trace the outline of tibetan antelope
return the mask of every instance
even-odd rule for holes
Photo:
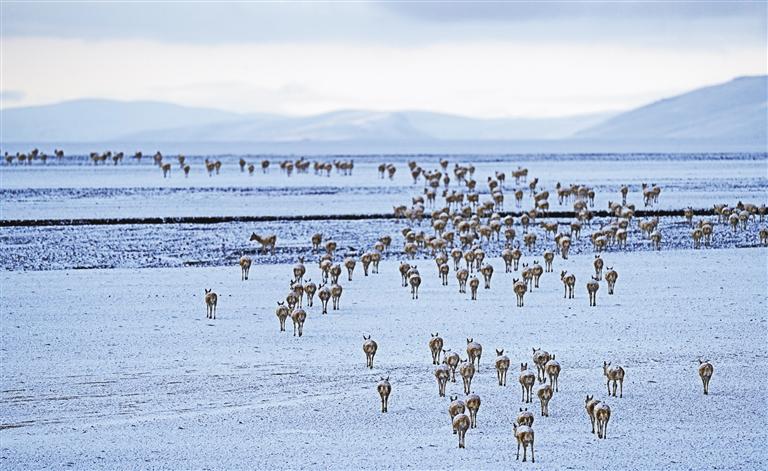
[[[275,253],[275,249],[277,238],[277,236],[273,234],[262,237],[254,232],[250,237],[250,241],[255,241],[262,245],[261,252],[266,254],[269,250],[273,256]]]
[[[538,381],[543,383],[546,379],[545,374],[545,366],[547,362],[551,360],[551,356],[548,352],[544,351],[540,348],[532,348],[533,354],[533,362],[536,366],[537,372],[537,377]]]
[[[218,297],[216,293],[212,292],[212,289],[205,289],[205,296],[204,298],[207,310],[207,318],[215,319],[216,315],[217,303]]]
[[[444,363],[438,366],[435,370],[434,374],[436,378],[438,384],[440,397],[445,397],[445,388],[447,383],[451,376],[451,369],[444,359]]]
[[[601,255],[595,255],[595,258],[593,262],[594,267],[595,271],[595,279],[599,282],[602,278],[602,273],[604,265],[604,262],[600,256]]]
[[[465,414],[458,414],[453,420],[452,426],[454,431],[458,432],[459,444],[459,448],[465,448],[465,436],[466,432],[470,427],[471,422],[469,417]]]
[[[606,404],[602,402],[596,404],[593,410],[594,418],[595,422],[597,426],[597,434],[599,439],[607,439],[607,425],[611,415],[611,408]]]
[[[313,307],[313,299],[314,295],[317,290],[317,285],[308,278],[308,283],[304,285],[304,293],[306,294],[308,307]]]
[[[554,353],[551,359],[545,364],[544,369],[548,377],[549,377],[550,383],[556,392],[559,392],[558,385],[559,387],[559,376],[561,369],[560,363],[556,361]]]
[[[514,433],[517,443],[517,455],[516,460],[519,460],[519,450],[522,444],[524,452],[523,462],[527,461],[527,450],[530,445],[532,458],[531,462],[535,464],[534,447],[534,432],[531,427],[514,423],[513,425]]]
[[[587,291],[588,291],[590,306],[596,306],[596,295],[600,285],[598,281],[597,282],[597,277],[593,276],[591,280],[586,284]]]
[[[449,367],[450,374],[450,378],[452,382],[456,382],[455,375],[456,369],[460,362],[460,357],[458,353],[450,351],[451,350],[443,350],[444,361]]]
[[[612,367],[610,362],[604,362],[603,369],[604,376],[606,377],[606,383],[608,391],[608,395],[611,396],[611,390],[610,383],[613,382],[613,391],[612,396],[616,398],[617,384],[619,388],[619,398],[623,397],[623,383],[625,372],[621,366]]]
[[[497,377],[499,386],[506,386],[506,382],[507,372],[509,368],[510,364],[510,359],[505,355],[503,349],[496,349],[497,359],[496,357],[495,364],[497,372]]]
[[[585,409],[587,413],[591,423],[591,433],[595,433],[595,417],[594,412],[595,408],[600,402],[599,400],[595,400],[593,396],[587,395],[585,401]]]
[[[239,261],[239,264],[241,268],[241,281],[248,280],[249,272],[252,263],[252,259],[247,256],[242,256]]]
[[[549,416],[548,405],[553,395],[553,389],[550,384],[546,384],[538,389],[537,394],[541,404],[541,415],[547,417]]]
[[[474,274],[469,280],[470,291],[471,295],[471,300],[477,300],[477,291],[479,287],[479,280]]]
[[[468,360],[461,362],[459,367],[459,371],[461,376],[462,376],[465,395],[470,393],[471,383],[475,373],[475,368],[472,362]]]
[[[613,296],[614,292],[614,288],[616,281],[618,277],[618,273],[611,267],[607,267],[607,271],[605,275],[605,279],[607,283],[608,289],[608,294]]]
[[[366,366],[371,369],[373,368],[374,357],[377,351],[377,343],[371,339],[371,335],[368,335],[368,337],[363,336],[364,341],[363,346],[363,350],[366,355]]]
[[[282,302],[278,301],[277,303],[278,305],[276,309],[276,316],[278,317],[280,324],[280,330],[281,332],[285,331],[285,323],[287,318],[290,314],[289,308]]]
[[[433,365],[440,365],[440,352],[442,351],[444,342],[442,338],[439,336],[439,332],[434,334],[430,334],[431,336],[428,344],[431,352]]]
[[[451,395],[449,399],[452,400],[451,401],[448,407],[448,411],[451,419],[451,423],[453,423],[453,420],[457,415],[465,413],[466,409],[465,403],[463,401],[459,400],[457,395]],[[456,430],[454,430],[453,433],[456,434]]]
[[[527,282],[517,279],[513,279],[513,290],[516,296],[517,300],[517,307],[524,307],[524,296],[527,290]]]
[[[481,400],[479,396],[473,392],[467,395],[465,402],[469,413],[470,421],[470,428],[477,428],[477,413],[479,409],[481,404]]]
[[[482,346],[471,338],[467,338],[467,345],[466,349],[468,357],[468,361],[473,364],[474,364],[476,360],[477,365],[478,370],[482,353]]]
[[[331,293],[332,300],[333,310],[339,310],[339,303],[343,290],[342,286],[337,283],[332,284],[330,289]]]
[[[574,298],[574,289],[576,282],[575,275],[571,274],[567,274],[567,271],[561,271],[561,280],[564,285],[564,298],[570,299]]]
[[[331,297],[331,290],[326,284],[322,284],[318,289],[318,297],[321,302],[322,306],[322,314],[327,314],[327,304]]]
[[[521,372],[519,376],[519,383],[521,384],[522,392],[522,401],[526,403],[532,402],[531,395],[533,387],[536,381],[536,374],[528,370],[528,367],[527,363],[521,363]]]
[[[702,381],[705,395],[708,395],[708,389],[710,380],[713,374],[713,367],[709,361],[705,361],[699,360],[699,364],[698,371]]]
[[[386,413],[388,410],[388,399],[391,393],[391,385],[389,381],[389,375],[385,378],[381,378],[380,382],[378,383],[377,388],[379,394],[381,398],[382,413]]]
[[[298,308],[291,313],[291,317],[293,322],[294,328],[294,336],[298,335],[300,338],[303,334],[303,327],[306,317],[306,310]]]

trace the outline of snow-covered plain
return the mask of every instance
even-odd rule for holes
[[[619,272],[616,294],[610,297],[602,281],[596,308],[588,306],[585,284],[593,271],[589,233],[609,221],[599,218],[583,230],[568,260],[557,258],[537,289],[525,296],[525,308],[516,308],[511,279],[498,256],[502,241],[484,246],[495,271],[491,290],[480,290],[478,302],[459,292],[452,268],[449,287],[440,286],[434,262],[423,252],[416,261],[424,279],[417,301],[400,285],[397,264],[402,254],[404,220],[362,218],[353,220],[277,221],[253,223],[4,227],[0,235],[0,462],[2,469],[74,468],[269,469],[283,468],[336,469],[426,468],[501,469],[517,466],[544,469],[765,469],[768,465],[768,407],[765,390],[768,385],[768,249],[759,246],[757,232],[765,223],[755,219],[739,232],[717,223],[711,247],[690,251],[690,226],[680,217],[661,217],[662,251],[654,251],[633,221],[626,250],[610,246],[602,258]],[[165,179],[151,163],[93,167],[84,161],[0,167],[0,219],[51,219],[111,217],[348,214],[387,213],[423,190],[407,176],[406,161],[414,159],[427,169],[436,168],[438,156],[355,156],[354,176],[283,175],[274,165],[269,175],[240,173],[236,157],[224,157],[222,175],[209,177],[202,171],[202,157],[192,157],[191,177]],[[448,159],[475,164],[479,189],[495,170],[507,172],[507,208],[512,210],[510,171],[521,164],[550,191],[556,182],[589,184],[597,190],[596,208],[605,208],[625,182],[631,186],[629,202],[641,206],[639,187],[643,181],[663,186],[657,209],[709,208],[716,203],[768,201],[767,155],[710,155],[485,156]],[[384,233],[395,238],[378,275],[363,277],[359,263],[351,283],[343,274],[341,309],[322,317],[316,297],[301,339],[279,331],[273,308],[286,296],[294,260],[307,255],[308,278],[321,279],[308,237],[318,231],[339,241],[338,259],[352,247],[366,250]],[[445,337],[447,347],[465,354],[467,336],[483,344],[483,357],[472,387],[482,398],[477,429],[467,432],[467,449],[459,450],[447,414],[448,398],[439,398],[427,343],[434,331]],[[527,407],[536,411],[536,463],[515,464],[512,422],[522,404],[517,379],[519,362],[531,362],[532,346],[555,353],[564,370],[547,419],[540,416],[538,400]],[[583,405],[586,394],[607,400],[613,411],[606,441],[593,436]],[[604,359],[625,367],[625,397],[607,399],[601,366]],[[279,234],[276,256],[261,255],[247,239],[251,231]],[[512,361],[507,387],[498,387],[493,366],[494,348],[503,348]],[[393,387],[389,413],[380,414],[376,384],[381,376],[390,376]],[[709,396],[703,395],[697,368],[699,358],[711,360],[715,368]],[[366,369],[361,341],[365,333],[380,344],[373,371]],[[206,320],[202,289],[219,292],[219,319]],[[576,273],[576,299],[564,300],[559,270]],[[534,227],[540,239],[534,251],[524,250],[524,263],[539,259],[553,239]],[[236,261],[243,252],[255,256],[250,280],[242,283]],[[378,179],[376,167],[380,162],[394,162],[399,169],[394,181]],[[461,383],[449,384],[449,394],[461,394]]]
[[[768,439],[766,313],[766,249],[611,253],[605,261],[620,272],[615,295],[609,297],[603,282],[596,307],[589,308],[584,284],[592,271],[590,254],[555,260],[555,273],[544,273],[540,289],[526,295],[525,308],[516,308],[509,275],[498,258],[490,261],[496,268],[491,290],[480,290],[478,302],[458,293],[454,278],[447,288],[440,285],[432,261],[419,263],[424,280],[418,301],[399,285],[396,261],[382,263],[380,274],[363,278],[359,266],[352,282],[345,281],[340,310],[322,317],[318,304],[311,308],[302,338],[279,332],[273,306],[285,295],[291,265],[255,265],[249,281],[241,282],[238,267],[24,272],[2,272],[2,366],[0,451],[4,469],[65,468],[335,468],[500,469],[515,466],[512,422],[521,403],[516,364],[531,360],[531,347],[541,347],[555,354],[563,367],[560,390],[550,402],[550,418],[540,417],[538,401],[527,406],[536,412],[536,464],[525,463],[530,469],[764,469],[768,463],[765,444]],[[446,339],[446,347],[464,353],[467,336],[479,341],[485,349],[472,389],[482,397],[477,429],[467,432],[467,449],[459,450],[448,421],[447,398],[438,398],[427,342],[432,331]],[[592,435],[583,404],[586,393],[607,401],[613,412],[605,442]],[[624,398],[607,398],[601,368],[603,359],[625,366]],[[508,387],[498,387],[492,364],[495,348],[504,348],[512,361]],[[393,386],[389,412],[381,415],[375,385],[381,376],[389,376]],[[218,319],[206,321],[202,288],[211,287],[220,294]],[[367,369],[361,347],[363,334],[370,334],[380,343],[373,371]],[[697,357],[711,360],[716,370],[706,397],[697,374]],[[577,274],[576,299],[564,300],[558,274],[564,268]],[[460,383],[449,383],[449,394],[460,394]],[[308,275],[318,278],[318,268],[313,263]]]
[[[268,156],[272,163],[270,174],[262,174],[258,168],[261,156],[245,157],[258,166],[253,177],[239,171],[237,156],[220,157],[224,165],[219,175],[208,177],[200,156],[188,157],[192,169],[189,178],[184,178],[175,161],[171,178],[163,179],[161,170],[146,156],[140,165],[127,156],[124,164],[92,166],[83,158],[66,158],[60,163],[0,166],[0,218],[5,219],[98,218],[164,216],[262,216],[392,213],[393,205],[410,204],[411,197],[423,190],[423,179],[414,185],[406,164],[413,159],[425,170],[437,169],[440,156],[333,156],[309,160],[355,159],[353,176],[343,176],[333,172],[330,177],[296,173],[290,177],[280,172],[277,163],[287,157]],[[514,209],[513,191],[516,186],[510,172],[520,166],[528,168],[530,178],[539,177],[539,188],[551,191],[551,209],[571,209],[570,203],[559,207],[554,192],[556,183],[589,185],[596,190],[596,208],[606,209],[608,201],[620,200],[619,189],[624,184],[630,185],[629,203],[642,207],[641,183],[655,183],[663,188],[657,209],[679,209],[690,205],[696,208],[711,208],[713,204],[768,200],[768,156],[764,154],[692,154],[688,155],[534,155],[449,157],[451,170],[455,163],[473,163],[476,167],[475,178],[483,198],[488,199],[487,177],[499,171],[507,174],[505,209]],[[376,167],[383,162],[396,164],[395,180],[379,179]],[[460,189],[451,171],[451,191]],[[528,188],[522,181],[517,187]]]

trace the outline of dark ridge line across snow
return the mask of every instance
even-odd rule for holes
[[[384,214],[356,214],[273,216],[204,216],[170,217],[124,218],[92,218],[70,219],[40,219],[0,220],[0,227],[70,226],[103,225],[124,225],[139,224],[143,225],[170,224],[212,224],[236,222],[312,221],[341,220],[396,219],[393,213]],[[641,209],[634,212],[635,217],[661,217],[684,216],[684,209],[663,210]],[[573,211],[551,211],[545,214],[538,215],[536,219],[565,218],[574,219],[578,215]],[[711,216],[715,215],[714,209],[694,209],[693,213],[697,216]],[[497,213],[502,217],[508,216],[519,217],[525,212],[501,211]],[[594,217],[610,217],[614,215],[604,210],[591,211]],[[430,219],[430,215],[426,214],[424,219]]]

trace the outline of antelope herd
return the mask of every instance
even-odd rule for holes
[[[316,293],[320,301],[321,316],[328,315],[329,300],[333,311],[341,311],[342,284],[360,283],[352,277],[358,261],[365,277],[379,276],[379,263],[384,257],[399,258],[400,287],[409,289],[413,306],[423,306],[419,289],[434,279],[425,261],[421,271],[415,260],[433,259],[441,287],[447,287],[452,269],[460,297],[474,303],[490,289],[502,290],[510,301],[499,309],[511,309],[513,293],[517,309],[536,302],[538,292],[552,288],[557,283],[554,265],[566,262],[572,250],[594,250],[595,256],[586,267],[591,275],[578,286],[575,274],[559,267],[565,307],[576,301],[577,286],[586,293],[589,307],[597,306],[601,283],[606,283],[607,296],[614,296],[619,277],[609,254],[626,248],[629,241],[660,249],[664,240],[658,217],[638,219],[635,206],[626,202],[632,187],[622,184],[616,194],[621,202],[608,202],[608,216],[597,228],[594,221],[596,189],[586,184],[555,184],[552,191],[557,202],[549,203],[550,191],[525,168],[518,167],[507,174],[498,170],[484,181],[488,190],[483,200],[473,164],[451,166],[447,159],[441,159],[437,168],[427,169],[410,160],[406,167],[414,185],[424,182],[408,204],[394,206],[394,218],[405,223],[402,229],[402,251],[391,248],[396,238],[386,233],[360,251],[318,232],[307,239],[313,256],[324,251],[315,264],[299,257],[275,310],[280,332],[284,332],[287,318],[293,321],[293,336],[302,338],[306,321],[314,316],[313,298]],[[472,387],[485,369],[481,363],[483,346],[471,337],[466,338],[466,357],[446,347],[447,343],[438,333],[430,334],[427,343],[439,397],[444,399],[449,383],[456,383],[457,369],[462,381],[463,400],[451,393],[448,407],[451,429],[458,437],[459,448],[466,447],[466,434],[477,427],[481,398]],[[531,358],[517,359],[522,404],[532,404],[538,397],[541,418],[549,418],[552,410],[557,412],[561,372],[566,372],[565,390],[569,388],[566,369],[549,352],[534,347]],[[696,219],[696,211],[687,207],[683,213],[694,250],[711,244],[715,234],[749,230],[749,221],[765,221],[766,206],[739,202],[736,206],[714,205],[714,218]],[[354,160],[312,161],[302,159],[281,161],[277,165],[286,176],[308,172],[311,166],[316,175],[329,177],[334,169],[340,175],[353,175]],[[534,414],[521,408],[510,430],[517,443],[517,459],[523,447],[523,461],[534,460]],[[608,404],[587,394],[585,404],[592,431],[600,439],[605,439],[612,410]],[[604,360],[602,370],[608,397],[623,399],[624,368]],[[493,362],[498,387],[506,387],[508,370],[513,363],[503,348],[496,348]],[[384,375],[376,385],[382,413],[388,413],[388,402],[397,380]],[[278,234],[253,233],[249,239],[259,244],[261,253],[275,255],[278,245]],[[656,206],[663,191],[659,185],[642,183],[640,190],[644,207]],[[45,162],[47,157],[36,149],[28,154],[5,155],[6,164],[30,164],[34,160]],[[379,345],[370,334],[362,336],[367,369],[372,369]],[[572,205],[573,221],[544,220],[553,206]],[[268,159],[250,163],[243,158],[238,161],[240,172],[253,174],[257,166],[266,175],[272,166]],[[216,320],[218,295],[206,287],[204,294],[207,318]],[[706,395],[715,368],[707,361],[701,361],[698,370]],[[512,192],[516,209],[529,202],[532,208],[513,214],[503,214],[506,190]],[[94,166],[111,158],[116,166],[122,162],[123,153],[91,153]],[[248,281],[253,259],[244,253],[238,260],[242,282]],[[383,163],[377,166],[379,179],[394,179],[397,169],[394,163]],[[504,264],[503,280],[491,282],[496,271],[490,258],[497,253]],[[165,177],[171,177],[172,167],[158,151],[153,158]],[[205,159],[205,171],[212,177],[221,173],[222,161]],[[191,167],[183,155],[178,157],[179,168],[188,176]],[[762,227],[758,233],[760,245],[768,245],[768,229]],[[380,356],[394,355],[398,346],[387,346]],[[310,269],[321,281],[318,285],[305,277]],[[623,267],[622,277],[632,277],[630,267]],[[59,160],[65,155],[58,149],[54,153]],[[133,157],[140,162],[143,153],[137,152]],[[589,387],[602,387],[596,380]],[[342,266],[348,273],[344,281]]]
[[[583,185],[555,186],[559,205],[573,200],[577,219],[565,225],[564,232],[558,222],[540,222],[545,235],[539,237],[532,231],[537,218],[545,216],[548,209],[548,192],[538,187],[539,179],[531,179],[528,189],[535,207],[516,219],[509,215],[502,217],[504,176],[501,172],[488,179],[492,199],[483,203],[476,197],[472,166],[454,166],[454,180],[470,188],[468,195],[449,190],[452,179],[442,161],[439,169],[428,171],[410,162],[409,169],[414,182],[425,180],[425,192],[413,198],[412,205],[395,206],[395,216],[408,222],[402,231],[404,260],[399,261],[400,285],[410,289],[410,299],[419,303],[419,288],[431,277],[422,273],[415,258],[434,258],[439,284],[448,287],[450,270],[454,270],[459,293],[474,301],[480,296],[481,275],[484,290],[491,290],[494,268],[485,254],[500,253],[507,274],[520,273],[506,282],[492,284],[515,294],[518,308],[525,307],[524,298],[546,288],[558,256],[566,261],[574,243],[581,244],[582,231],[592,225],[591,208],[596,194],[593,189]],[[312,307],[312,296],[316,290],[322,304],[322,315],[328,314],[327,303],[332,298],[334,311],[340,309],[342,267],[347,270],[346,283],[352,283],[357,261],[363,266],[364,277],[379,275],[378,262],[389,253],[393,237],[383,234],[368,250],[349,249],[340,255],[337,241],[315,232],[308,240],[313,255],[324,249],[317,265],[322,282],[318,287],[303,280],[307,271],[303,256],[294,267],[285,301],[278,301],[276,312],[282,332],[288,315],[294,320],[294,335],[301,337],[308,312],[302,307],[303,295],[307,296],[306,308]],[[452,432],[457,435],[460,449],[465,447],[467,433],[477,427],[481,397],[472,390],[481,369],[482,345],[471,337],[466,339],[466,358],[446,347],[446,341],[437,333],[431,333],[427,343],[439,398],[447,397],[447,388],[461,376],[461,394],[451,394],[448,410]],[[627,203],[628,186],[622,186],[620,193],[622,204],[610,203],[608,208],[615,219],[609,224],[595,228],[589,237],[595,254],[590,267],[592,276],[584,282],[589,305],[596,306],[600,284],[606,283],[608,296],[614,295],[619,275],[613,264],[606,266],[606,250],[625,248],[633,225],[657,248],[661,243],[659,218],[634,221],[635,208]],[[560,379],[562,368],[555,355],[535,347],[531,358],[520,361],[519,383],[521,388],[521,404],[532,404],[538,398],[541,417],[551,417],[553,401],[561,391]],[[521,408],[512,431],[519,448],[523,448],[523,461],[534,460],[534,414]],[[608,404],[589,395],[585,404],[592,431],[600,439],[605,439],[612,409]],[[609,397],[623,398],[624,368],[606,360],[601,367]],[[716,221],[694,221],[693,210],[685,213],[687,223],[695,226],[694,249],[711,239]],[[497,348],[494,362],[497,385],[506,388],[508,371],[512,362],[503,348]],[[716,209],[722,223],[732,224],[734,211],[762,216],[761,207],[740,204],[732,211],[724,206]],[[566,302],[576,298],[577,279],[573,273],[561,269],[560,276]],[[386,414],[393,385],[387,375],[376,384],[382,412]],[[372,369],[379,345],[369,334],[362,337],[367,369]],[[277,234],[261,235],[254,233],[250,239],[260,244],[262,253],[276,253]],[[644,206],[656,205],[661,191],[657,185],[643,185]],[[707,395],[713,368],[709,362],[701,362],[699,373]],[[391,163],[378,166],[379,179],[393,178],[396,169]],[[435,207],[440,186],[447,206],[428,212],[426,206]],[[511,173],[516,182],[526,182],[529,172],[519,169]],[[432,234],[418,228],[427,219],[431,221]],[[524,249],[517,239],[516,223],[520,223]],[[516,196],[516,205],[521,205],[526,196]],[[735,230],[744,230],[740,218]],[[535,372],[528,368],[530,362],[535,366]]]

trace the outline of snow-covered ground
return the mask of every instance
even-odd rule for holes
[[[261,157],[246,157],[258,167],[253,177],[239,171],[237,156],[221,157],[223,164],[221,174],[211,177],[205,172],[201,157],[190,157],[191,171],[189,178],[184,178],[173,157],[172,177],[163,179],[161,170],[146,158],[138,165],[127,156],[124,164],[92,166],[82,159],[27,166],[0,165],[0,219],[26,219],[173,216],[311,215],[391,213],[394,205],[410,203],[412,196],[423,191],[423,178],[414,186],[406,163],[413,159],[425,170],[438,169],[440,156],[347,156],[310,159],[314,160],[355,159],[353,176],[343,176],[333,172],[329,178],[311,173],[288,176],[280,172],[277,163],[284,158],[271,157],[272,167],[269,174],[261,174],[258,166]],[[596,190],[596,208],[606,209],[608,201],[618,201],[620,185],[630,184],[629,202],[642,207],[641,183],[657,184],[663,188],[657,208],[709,208],[718,203],[734,204],[740,200],[765,202],[768,198],[768,157],[764,154],[704,154],[699,155],[541,155],[448,157],[451,171],[454,164],[472,162],[476,167],[477,189],[487,197],[486,179],[497,171],[506,173],[506,209],[514,209],[513,191],[516,186],[510,173],[520,165],[529,169],[529,179],[539,178],[538,188],[550,190],[551,209],[571,209],[570,204],[558,206],[554,190],[556,183],[589,185]],[[383,162],[394,163],[398,169],[393,181],[378,178],[377,166]],[[460,189],[452,173],[451,190]],[[522,181],[518,186],[528,188]]]
[[[359,266],[352,282],[345,281],[340,310],[322,317],[318,303],[309,312],[302,338],[279,332],[274,307],[287,291],[292,265],[257,265],[248,282],[241,282],[238,267],[216,267],[2,272],[0,418],[0,458],[4,469],[64,468],[89,469],[142,468],[362,468],[501,469],[515,465],[512,422],[521,403],[516,364],[531,361],[531,347],[541,347],[556,355],[564,370],[547,418],[541,417],[535,401],[536,464],[526,463],[531,469],[763,469],[768,466],[766,389],[768,372],[766,248],[706,250],[670,250],[606,254],[606,263],[620,272],[615,295],[609,297],[603,281],[596,307],[588,307],[585,283],[592,271],[590,253],[555,261],[554,273],[544,273],[540,289],[526,295],[524,308],[516,308],[510,280],[499,259],[490,260],[496,269],[491,290],[480,290],[478,302],[458,292],[453,275],[448,288],[440,285],[433,262],[419,262],[423,284],[417,301],[400,284],[395,260],[382,263],[380,274],[364,278]],[[477,428],[467,433],[467,449],[459,449],[449,424],[446,398],[439,398],[426,341],[436,331],[446,339],[446,347],[463,353],[469,336],[485,348],[472,388],[482,399]],[[613,408],[606,441],[597,441],[583,407],[587,393],[607,402]],[[601,366],[604,359],[625,367],[624,398],[607,398]],[[492,364],[495,348],[504,348],[512,361],[508,387],[498,387]],[[388,413],[381,415],[375,385],[381,376],[389,376],[393,387]],[[558,275],[562,268],[577,274],[576,299],[564,300]],[[218,319],[206,321],[202,295],[207,286],[219,293]],[[370,334],[380,344],[373,371],[365,368],[362,334]],[[716,370],[706,397],[697,374],[698,358],[711,360]],[[461,394],[460,383],[449,383],[449,394]],[[310,264],[308,275],[319,279],[318,266]]]

